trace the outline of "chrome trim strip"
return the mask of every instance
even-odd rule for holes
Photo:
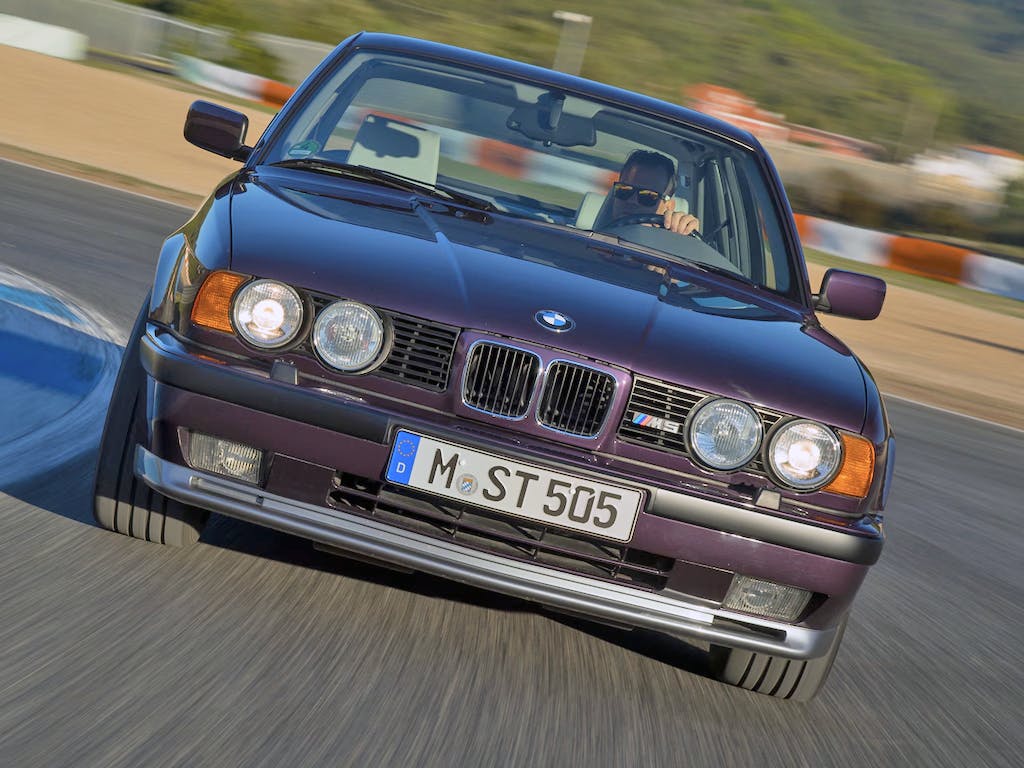
[[[815,630],[736,613],[616,584],[481,552],[356,515],[296,501],[227,479],[171,463],[138,446],[135,457],[135,473],[156,491],[183,502],[359,554],[577,614],[727,646],[798,659],[821,657],[828,649],[836,629]],[[743,630],[740,626],[712,624],[716,618],[753,626],[779,633],[777,638]]]

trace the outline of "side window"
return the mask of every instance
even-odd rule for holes
[[[701,222],[700,230],[703,238],[753,281],[782,293],[788,293],[792,290],[788,252],[782,235],[778,216],[765,184],[752,159],[747,156],[724,153],[705,160],[695,168],[697,215]]]
[[[745,275],[758,282],[763,271],[753,247],[756,237],[756,227],[752,228],[754,208],[748,179],[740,172],[734,157],[726,156],[722,163],[724,177],[726,181],[727,220],[723,229],[723,233],[730,243],[733,260]]]
[[[748,206],[751,213],[748,229],[750,233],[751,250],[754,272],[752,277],[763,285],[784,294],[789,294],[793,289],[789,254],[783,237],[777,210],[771,199],[765,184],[761,183],[756,169],[750,169],[753,179],[747,173],[748,165],[738,167],[737,171],[750,199]]]
[[[729,207],[721,166],[718,160],[710,159],[698,166],[697,205],[697,215],[701,223],[701,234],[708,243],[738,267],[739,263],[734,245],[727,231],[730,222]]]

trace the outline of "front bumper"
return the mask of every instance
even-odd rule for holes
[[[138,446],[134,472],[156,491],[186,503],[282,531],[353,553],[535,602],[552,608],[618,624],[650,629],[736,648],[796,659],[818,658],[828,650],[837,629],[812,629],[758,618],[669,597],[474,550],[338,510],[293,500],[238,482],[174,464]]]
[[[425,430],[436,437],[457,443],[466,441],[466,436],[431,422],[417,423],[416,418],[401,418],[361,402],[329,397],[302,387],[287,385],[241,372],[230,366],[213,364],[191,353],[174,335],[151,325],[141,342],[141,359],[146,372],[157,382],[236,406],[271,415],[379,446],[386,454],[392,434],[400,427]],[[879,560],[885,536],[877,525],[864,521],[851,521],[850,528],[843,530],[784,517],[663,488],[648,487],[651,497],[644,513],[665,519],[695,525],[842,562],[870,566]],[[510,444],[496,449],[529,462],[537,458],[518,454]],[[584,476],[594,473],[594,467],[576,466],[571,471]]]

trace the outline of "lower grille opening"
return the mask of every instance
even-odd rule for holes
[[[374,500],[382,484],[379,482],[348,473],[339,473],[334,476],[332,483],[333,489],[329,495],[329,499],[334,506],[339,504],[351,506],[364,511],[372,512],[374,507]]]
[[[652,591],[664,590],[675,563],[673,559],[526,520],[521,521],[454,501],[434,497],[340,472],[335,478],[327,500],[329,505],[360,513],[407,530],[454,542],[470,548]]]

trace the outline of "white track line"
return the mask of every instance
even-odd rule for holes
[[[121,193],[135,196],[166,205],[192,211],[195,207],[173,202],[149,194],[129,190],[113,185],[86,178],[70,173],[43,168],[32,164],[0,157],[0,162],[7,163],[65,178],[71,179]],[[183,191],[182,194],[190,194]]]
[[[882,392],[883,395],[886,400],[896,400],[974,421],[986,425],[1024,434],[1024,429],[978,417],[940,406],[901,396]]]

